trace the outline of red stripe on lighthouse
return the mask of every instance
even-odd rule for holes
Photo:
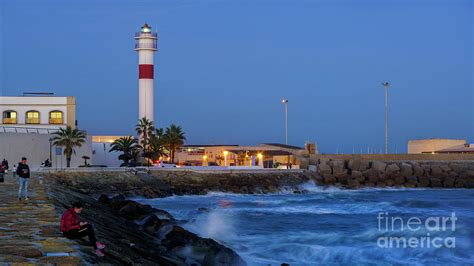
[[[153,79],[154,75],[154,65],[150,64],[140,64],[139,67],[139,79]]]

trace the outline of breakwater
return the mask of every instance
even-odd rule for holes
[[[421,187],[446,188],[474,188],[474,161],[392,161],[353,159],[339,159],[321,158],[314,162],[318,174],[317,183],[323,185],[334,185],[354,189],[362,187],[406,187],[410,188]]]

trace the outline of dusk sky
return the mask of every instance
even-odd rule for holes
[[[212,0],[126,1],[0,0],[0,96],[20,95],[26,91],[54,92],[56,96],[76,96],[79,127],[94,135],[131,135],[138,118],[138,57],[134,49],[134,34],[146,21],[159,33],[158,51],[155,57],[155,122],[160,128],[175,122],[184,128],[189,144],[233,144],[252,145],[264,142],[284,142],[284,107],[280,99],[289,99],[289,143],[301,147],[306,140],[318,143],[319,151],[326,153],[367,151],[368,146],[382,150],[384,146],[384,92],[381,84],[384,80],[392,83],[389,93],[391,151],[406,152],[407,140],[425,138],[459,138],[474,142],[473,0],[320,0],[308,1]]]

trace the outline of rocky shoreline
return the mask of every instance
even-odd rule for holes
[[[335,160],[328,159],[316,161],[316,168],[319,175],[316,183],[327,186],[337,186],[351,189],[355,189],[363,187],[403,187],[412,188],[421,187],[425,188],[429,187],[436,188],[474,188],[474,161],[372,161],[356,159],[346,160]]]
[[[99,259],[94,255],[92,249],[81,246],[81,257],[88,263],[166,265],[245,265],[243,259],[229,248],[211,239],[202,238],[180,226],[186,221],[178,221],[165,211],[156,209],[127,199],[133,197],[159,198],[174,195],[203,195],[213,191],[244,194],[260,194],[280,192],[284,187],[286,191],[297,193],[306,193],[301,185],[310,181],[325,187],[333,186],[349,189],[356,189],[366,187],[403,187],[412,188],[421,187],[444,188],[474,188],[474,161],[456,162],[417,162],[346,160],[320,160],[309,170],[291,171],[204,173],[193,171],[170,171],[164,170],[134,173],[125,171],[73,172],[63,172],[41,173],[45,181],[49,196],[55,204],[58,215],[75,201],[82,201],[87,205],[83,217],[95,225],[98,237],[108,243],[107,256]]]
[[[92,195],[86,194],[76,190],[72,190],[60,183],[55,182],[55,179],[49,179],[46,185],[49,197],[53,200],[59,216],[62,212],[70,206],[72,202],[79,201],[85,203],[85,209],[81,216],[87,221],[93,224],[98,238],[107,244],[105,252],[106,256],[99,258],[94,254],[93,249],[87,246],[87,241],[79,239],[81,256],[85,263],[95,264],[154,265],[246,265],[245,261],[231,249],[211,239],[202,238],[180,226],[184,221],[178,221],[165,211],[153,208],[127,199],[122,195],[111,197],[103,194],[97,199]]]

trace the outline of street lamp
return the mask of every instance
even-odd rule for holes
[[[227,159],[228,151],[225,151],[223,152],[224,156],[224,166],[227,166]]]
[[[288,145],[288,100],[286,99],[282,99],[281,101],[285,106],[285,144]]]
[[[53,138],[49,138],[49,145],[50,143],[49,150],[49,158],[52,166],[52,146]]]
[[[391,84],[388,82],[383,82],[382,84],[384,88],[385,94],[385,154],[388,154],[388,88],[389,88]]]

